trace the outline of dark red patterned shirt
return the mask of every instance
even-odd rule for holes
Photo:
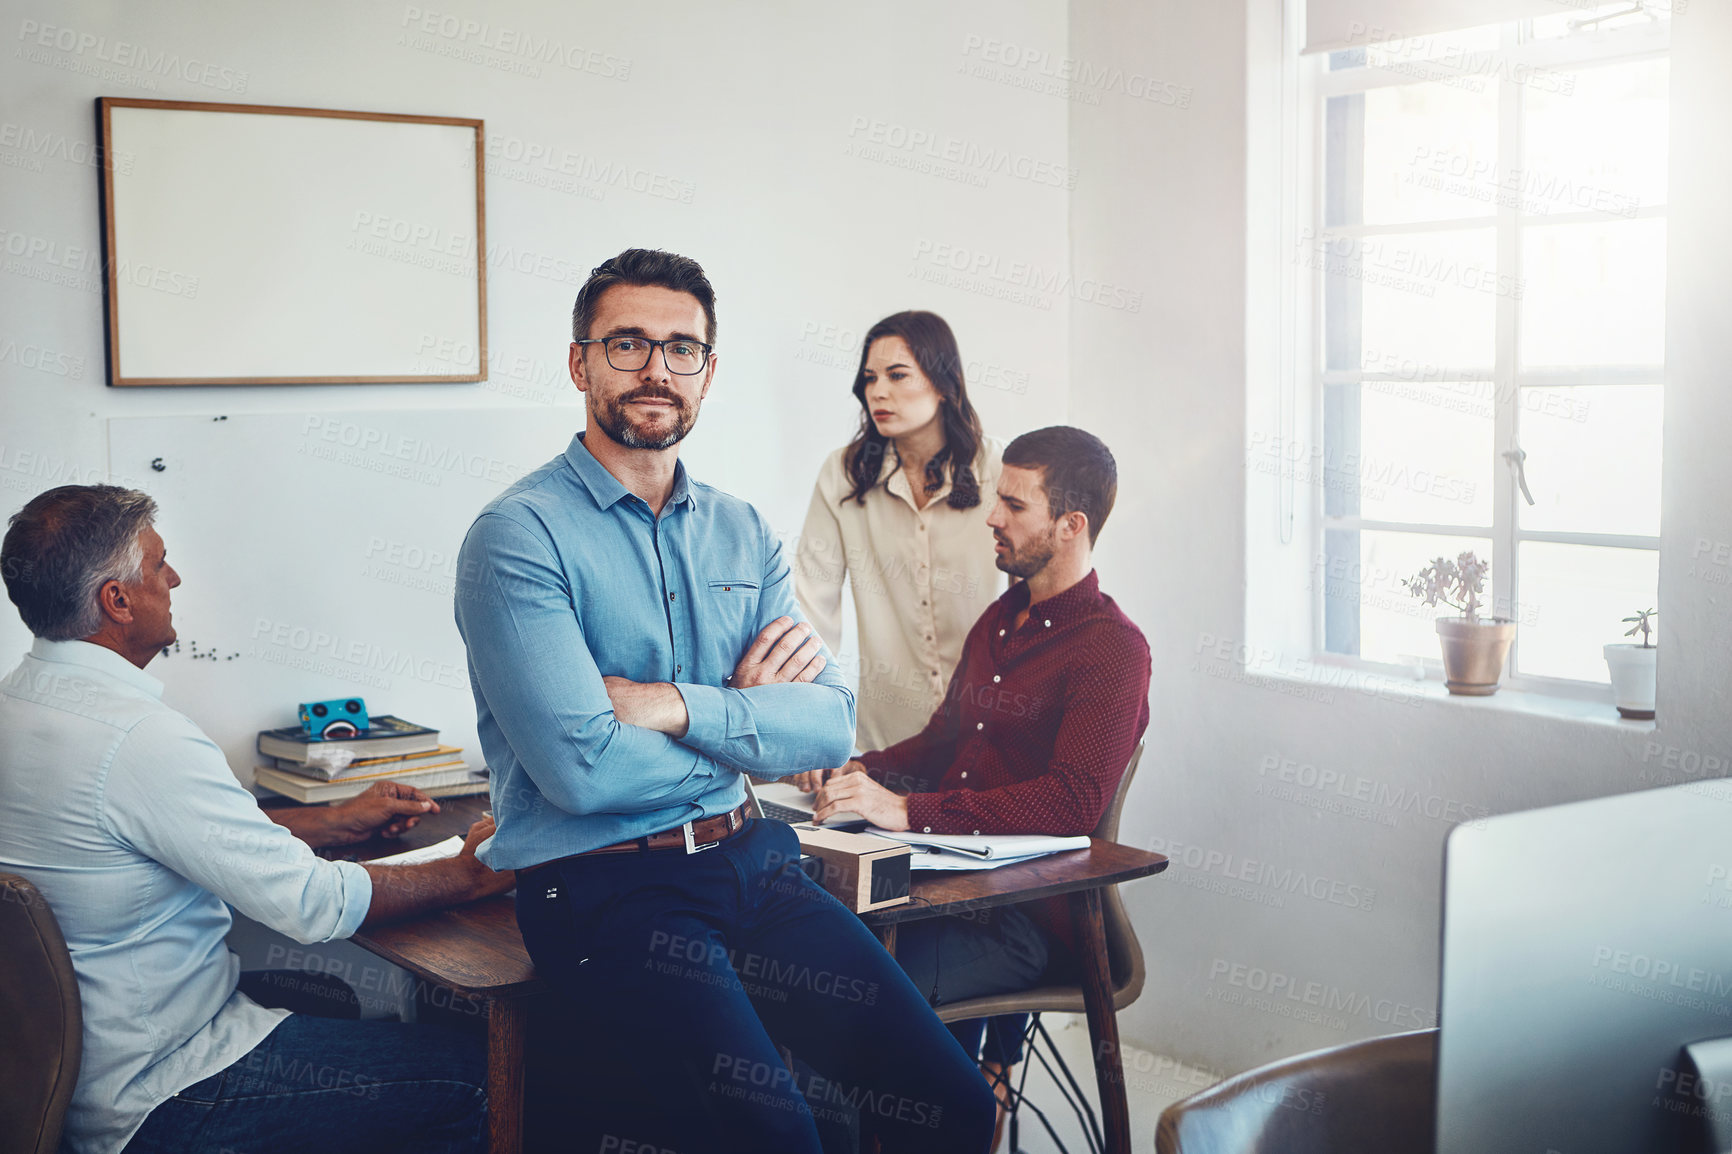
[[[942,834],[1000,833],[1070,835],[1091,834],[1112,799],[1126,765],[1149,720],[1150,653],[1142,633],[1100,589],[1093,570],[1076,585],[1033,606],[1020,630],[1013,623],[1029,599],[1027,582],[1018,582],[992,605],[973,626],[943,702],[922,732],[885,750],[865,753],[861,759],[872,779],[907,794],[910,830]]]

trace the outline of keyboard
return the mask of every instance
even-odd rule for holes
[[[768,819],[793,824],[805,823],[811,820],[810,812],[800,810],[792,807],[771,802],[767,802],[760,799],[758,804],[763,816]]]

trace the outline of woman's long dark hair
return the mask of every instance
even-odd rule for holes
[[[952,489],[945,502],[955,509],[973,508],[980,503],[979,483],[971,468],[983,438],[980,421],[967,396],[962,361],[953,332],[940,315],[924,311],[905,311],[885,318],[870,328],[862,344],[861,363],[852,389],[862,408],[861,427],[843,455],[844,469],[854,488],[842,501],[854,500],[863,505],[866,495],[878,482],[890,440],[877,431],[866,398],[865,367],[872,344],[883,337],[897,336],[906,342],[921,370],[939,393],[944,445],[925,465],[925,492],[932,493],[942,486],[948,465]]]

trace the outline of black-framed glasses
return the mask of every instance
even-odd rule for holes
[[[662,349],[665,364],[671,373],[678,375],[693,375],[703,371],[713,347],[703,342],[682,338],[655,340],[638,336],[621,335],[597,339],[586,339],[575,342],[580,345],[601,344],[610,367],[621,372],[636,372],[645,368],[657,346]]]

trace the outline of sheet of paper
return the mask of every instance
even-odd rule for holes
[[[1086,836],[1069,837],[1044,835],[944,835],[915,833],[911,831],[891,831],[870,825],[863,832],[906,844],[932,846],[956,853],[986,859],[1007,858],[1017,860],[1039,855],[1088,848],[1091,839]]]
[[[461,851],[464,843],[464,837],[460,835],[453,835],[443,841],[424,847],[381,858],[373,859],[367,864],[392,866],[422,864],[454,857]]]
[[[970,870],[987,870],[1047,856],[1047,853],[1036,853],[1019,857],[1002,857],[988,858],[921,845],[912,845],[910,868],[914,870],[942,870],[947,871]]]

